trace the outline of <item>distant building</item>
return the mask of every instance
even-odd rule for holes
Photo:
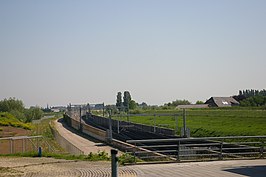
[[[64,106],[53,106],[55,107],[51,107],[51,111],[54,112],[62,112],[66,111],[66,107]]]
[[[93,110],[103,110],[105,106],[104,104],[90,104],[90,109]]]
[[[207,104],[191,104],[189,105],[179,105],[175,108],[180,109],[185,109],[200,108],[207,108],[210,106]]]
[[[227,107],[238,106],[239,104],[238,100],[237,102],[233,97],[211,97],[210,99],[205,102],[205,104],[208,104],[210,108],[211,107]]]

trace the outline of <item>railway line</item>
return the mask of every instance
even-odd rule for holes
[[[130,124],[130,121],[125,123],[120,125],[119,130],[116,126],[112,128],[112,137],[118,140],[129,143],[135,147],[148,150],[148,152],[128,149],[128,153],[144,160],[156,160],[157,157],[160,161],[162,156],[167,157],[167,160],[178,161],[220,160],[225,159],[233,159],[256,158],[263,158],[265,153],[264,147],[265,145],[263,141],[257,141],[261,138],[265,140],[266,137],[250,137],[249,141],[245,140],[245,142],[237,142],[242,139],[247,137],[223,137],[201,138],[182,138],[178,136],[151,132],[152,131],[144,131],[135,126]],[[89,119],[84,117],[83,120],[85,123],[90,125],[101,129],[107,131],[110,127],[106,124],[97,124],[93,119]],[[153,153],[157,153],[155,157]],[[159,153],[161,156],[158,156]]]

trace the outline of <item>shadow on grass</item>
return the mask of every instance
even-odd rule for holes
[[[247,176],[250,177],[265,177],[266,175],[266,166],[264,165],[260,166],[247,166],[237,167],[223,170],[225,171],[238,174],[241,175]]]

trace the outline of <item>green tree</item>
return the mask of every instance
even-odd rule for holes
[[[137,108],[137,104],[134,100],[130,100],[129,105],[129,109],[132,110],[136,109]]]
[[[122,111],[123,107],[122,98],[122,93],[120,92],[117,93],[116,106],[119,111]]]
[[[195,103],[198,104],[204,104],[204,102],[199,100]]]
[[[43,115],[43,112],[39,107],[35,106],[37,107],[32,107],[29,109],[27,109],[25,113],[26,117],[26,122],[31,122],[32,120],[36,120],[40,119]]]
[[[123,105],[125,109],[126,112],[130,111],[129,110],[129,104],[131,100],[131,96],[129,92],[130,91],[126,91],[124,92],[123,101]]]
[[[5,99],[0,101],[0,112],[10,112],[15,110],[20,112],[24,112],[24,108],[25,110],[23,102],[20,100],[18,100],[14,98],[8,98],[10,99]]]
[[[192,104],[187,100],[174,100],[176,101],[172,101],[172,103],[168,103],[164,105],[166,106],[170,106],[175,107],[179,105],[187,105]]]
[[[254,106],[252,107],[258,106],[262,106],[266,105],[266,96],[252,96],[254,97],[249,97],[241,101],[240,100],[240,105],[243,106]]]

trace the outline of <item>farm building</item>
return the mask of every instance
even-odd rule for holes
[[[175,108],[178,109],[187,109],[202,108],[207,108],[210,106],[207,104],[191,104],[189,105],[179,105]]]
[[[240,105],[238,104],[240,103],[233,98],[231,97],[211,97],[210,99],[205,102],[205,104],[208,104],[210,108],[211,107],[228,107]]]

